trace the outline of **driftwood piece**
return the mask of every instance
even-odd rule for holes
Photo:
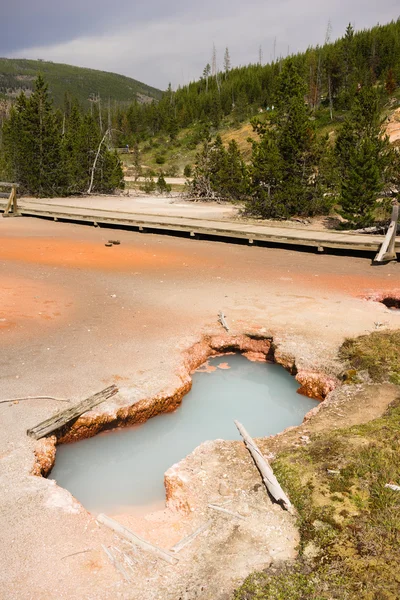
[[[385,229],[381,226],[370,226],[372,227],[367,227],[351,230],[349,230],[353,233],[362,234],[374,234],[381,233]]]
[[[285,509],[292,513],[293,509],[291,502],[282,489],[274,474],[272,469],[268,462],[262,454],[260,450],[248,433],[242,424],[235,420],[235,424],[238,429],[240,434],[242,437],[247,448],[252,456],[254,461],[262,476],[263,481],[270,495],[278,502],[282,504]]]
[[[171,564],[175,564],[178,562],[178,558],[171,553],[154,545],[140,537],[119,523],[104,514],[99,514],[97,518],[98,522],[108,527],[125,539],[138,546],[144,550],[149,551]]]
[[[113,396],[118,392],[118,388],[114,384],[98,393],[67,409],[58,413],[34,427],[27,430],[27,434],[35,439],[39,439],[49,434],[54,432],[71,421]]]
[[[237,518],[242,520],[246,520],[247,519],[243,516],[239,514],[224,508],[223,507],[211,504],[208,504],[208,507],[219,512],[221,512]]]
[[[183,538],[176,544],[171,548],[171,552],[177,553],[181,551],[185,547],[189,544],[199,535],[210,527],[212,521],[210,520],[198,528],[193,532],[189,535]]]
[[[17,398],[0,400],[0,404],[4,403],[8,403],[24,401],[31,400],[37,400],[46,399],[61,402],[65,402],[69,404],[70,400],[66,399],[57,398],[49,396],[27,396],[29,397],[25,397]]]
[[[220,311],[218,316],[218,320],[227,332],[229,332],[229,328],[225,319],[225,316],[222,311]]]
[[[104,551],[114,566],[123,576],[126,580],[126,581],[130,583],[131,579],[124,567],[110,549],[106,548],[103,544],[102,547]]]

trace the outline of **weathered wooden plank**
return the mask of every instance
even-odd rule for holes
[[[19,184],[15,183],[4,182],[0,182],[0,187],[5,187],[14,188],[12,187],[18,188],[19,186]]]
[[[145,550],[149,551],[171,564],[176,564],[179,559],[170,552],[160,548],[143,539],[113,519],[104,514],[99,514],[97,518],[98,522],[108,527],[130,542]]]
[[[245,444],[262,476],[264,483],[272,497],[278,502],[281,502],[284,507],[287,510],[292,513],[293,512],[293,508],[289,499],[281,487],[275,476],[271,467],[268,462],[262,454],[260,450],[241,423],[235,420],[235,424],[239,431],[239,432],[243,439]]]
[[[54,432],[71,421],[113,396],[118,392],[117,386],[113,385],[67,409],[59,412],[48,419],[40,423],[36,426],[27,430],[27,434],[35,439],[39,439],[49,434]]]

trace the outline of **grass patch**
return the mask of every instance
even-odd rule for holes
[[[372,380],[379,383],[387,381],[395,384],[400,385],[400,330],[377,332],[355,338],[346,340],[340,350],[339,355],[342,360],[348,361],[352,369],[359,371],[367,371]]]
[[[308,446],[282,453],[274,462],[274,469],[278,479],[298,511],[298,523],[301,538],[298,559],[291,564],[249,576],[234,594],[234,600],[363,600],[399,600],[400,593],[400,492],[384,487],[388,483],[400,484],[400,389],[399,397],[382,417],[363,425],[313,436]],[[400,332],[379,332],[347,341],[341,351],[342,356],[356,365],[368,370],[375,381],[390,379],[394,369],[398,374],[399,364]]]
[[[400,399],[382,418],[366,424],[315,438],[308,447],[282,454],[274,463],[276,475],[298,510],[298,523],[301,535],[300,556],[296,562],[275,573],[266,572],[252,574],[235,593],[234,600],[354,600],[397,600],[400,596],[400,573],[398,567],[400,559],[400,493],[384,487],[389,482],[400,483],[399,439],[400,423]],[[337,475],[328,475],[327,468],[341,472]]]

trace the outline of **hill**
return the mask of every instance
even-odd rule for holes
[[[63,102],[66,90],[75,97],[85,106],[89,106],[89,96],[98,95],[106,102],[108,98],[119,103],[130,103],[136,100],[143,103],[161,99],[161,91],[136,80],[122,75],[97,70],[38,60],[0,58],[0,94],[12,99],[22,91],[28,92],[33,89],[34,80],[38,73],[42,73],[49,85],[50,92],[56,106],[60,106]]]
[[[244,159],[248,162],[251,158],[251,145],[247,138],[257,138],[250,124],[251,119],[267,120],[277,100],[279,77],[286,62],[290,60],[295,64],[303,83],[304,99],[319,137],[327,135],[333,143],[351,109],[361,87],[371,85],[378,91],[382,118],[389,118],[388,135],[399,146],[398,117],[392,115],[400,105],[400,20],[357,32],[349,25],[341,38],[331,42],[327,31],[325,44],[285,58],[280,57],[268,64],[257,64],[227,69],[212,75],[208,64],[200,79],[174,91],[170,87],[156,106],[142,105],[130,106],[114,125],[119,132],[117,143],[119,147],[139,143],[142,164],[156,172],[162,170],[171,176],[181,175],[186,165],[193,166],[197,152],[201,147],[205,126],[214,135],[219,132],[226,147],[232,138],[237,142]],[[133,158],[127,154],[123,159],[129,170]]]

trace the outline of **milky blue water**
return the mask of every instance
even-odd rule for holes
[[[117,429],[77,443],[58,446],[55,465],[49,477],[67,489],[92,513],[149,512],[164,505],[165,494],[163,479],[164,472],[171,466],[182,459],[204,441],[217,439],[236,440],[240,438],[233,421],[239,419],[254,438],[278,433],[289,426],[300,424],[304,416],[318,402],[295,393],[299,385],[281,366],[274,364],[251,362],[241,355],[230,355],[209,360],[209,364],[218,368],[212,373],[194,372],[192,389],[184,398],[182,404],[174,413],[160,415],[137,427]],[[220,369],[224,363],[229,365],[229,369]]]

